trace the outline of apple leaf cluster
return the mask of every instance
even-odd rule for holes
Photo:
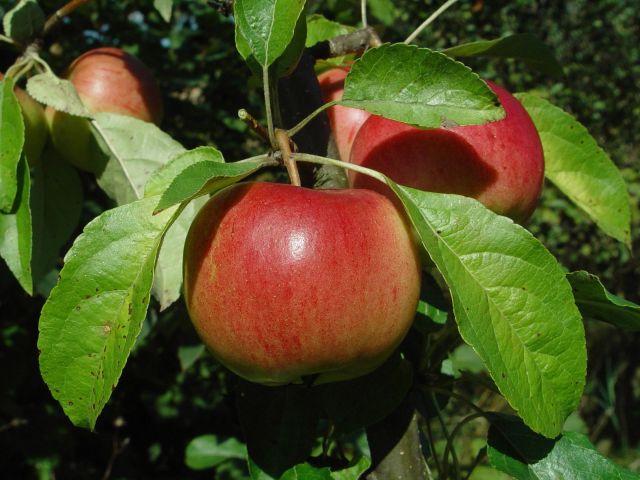
[[[421,397],[431,415],[440,408],[437,396],[420,397],[419,381],[442,372],[430,370],[426,344],[431,333],[454,332],[480,356],[493,384],[520,417],[483,412],[489,422],[488,457],[494,467],[518,478],[578,478],[585,464],[597,469],[601,477],[632,477],[592,450],[586,438],[562,432],[565,420],[577,406],[584,390],[587,363],[583,317],[607,321],[632,331],[640,328],[640,307],[608,293],[596,277],[582,271],[569,274],[534,236],[510,219],[492,212],[475,199],[447,193],[433,193],[398,184],[385,173],[286,147],[275,137],[293,135],[331,104],[354,108],[421,128],[480,124],[500,120],[505,114],[494,92],[476,73],[452,57],[476,56],[515,57],[551,75],[562,69],[548,49],[525,34],[453,47],[442,52],[398,43],[375,45],[354,61],[346,78],[343,98],[313,110],[308,119],[286,131],[274,90],[275,82],[299,66],[308,46],[354,30],[318,16],[305,17],[305,0],[235,0],[234,8],[236,47],[254,73],[262,76],[268,120],[268,146],[262,155],[228,163],[214,146],[188,150],[154,124],[129,115],[92,110],[73,81],[57,77],[34,49],[28,49],[0,82],[0,254],[26,293],[38,292],[47,297],[40,317],[38,345],[41,376],[73,424],[92,429],[116,386],[144,324],[152,294],[164,310],[179,299],[183,280],[183,251],[187,232],[210,195],[214,203],[241,182],[274,167],[307,162],[355,170],[387,185],[402,208],[423,254],[425,282],[442,280],[445,306],[423,294],[418,305],[415,327],[398,350],[386,352],[379,368],[343,382],[316,384],[313,375],[298,384],[271,388],[237,379],[237,413],[247,444],[210,436],[196,438],[187,449],[187,463],[195,469],[214,467],[231,458],[247,458],[252,478],[356,479],[380,459],[374,448],[375,428],[408,407],[407,432],[418,424],[410,403]],[[535,123],[544,150],[546,175],[607,234],[628,245],[630,240],[628,195],[618,170],[586,130],[568,114],[530,93],[516,95]],[[26,90],[35,100],[72,118],[71,134],[82,129],[95,183],[116,205],[91,221],[66,253],[56,285],[50,292],[40,284],[73,234],[79,221],[83,190],[77,173],[54,140],[45,147],[40,163],[26,157],[29,136],[14,82],[30,72]],[[320,421],[330,424],[328,439],[366,429],[373,448],[361,445],[337,468],[309,463]],[[5,33],[12,43],[26,46],[42,33],[45,15],[34,0],[23,0],[3,18]],[[172,1],[153,2],[166,21],[171,20]]]

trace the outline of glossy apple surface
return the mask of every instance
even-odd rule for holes
[[[87,52],[75,60],[67,69],[65,77],[74,84],[82,101],[91,113],[106,112],[132,116],[144,121],[159,124],[162,118],[163,110],[161,93],[152,73],[142,62],[135,57],[117,48],[99,48]],[[92,151],[92,139],[88,122],[84,119],[48,108],[47,115],[52,134],[54,146],[71,163],[82,170],[95,171],[95,151]]]
[[[538,133],[530,117],[515,97],[503,88],[491,82],[487,82],[497,95],[507,115],[501,120],[481,125],[463,126],[425,130],[373,115],[360,129],[353,144],[350,162],[383,172],[400,184],[428,191],[459,194],[475,198],[497,213],[510,217],[518,222],[525,222],[535,209],[542,186],[544,173],[543,151]],[[350,172],[350,182],[354,188],[368,188],[387,194],[396,201],[389,188],[379,182],[363,175]]]
[[[364,110],[340,106],[333,106],[326,111],[328,115],[332,132],[341,160],[348,161],[350,157],[352,143],[361,125],[372,115]],[[349,70],[348,68],[335,68],[322,73],[318,78],[324,101],[327,102],[341,99],[344,91],[344,82]]]
[[[25,128],[25,141],[24,150],[29,164],[33,166],[39,162],[48,134],[48,130],[43,107],[26,92],[17,86],[14,91],[21,107]],[[4,75],[0,73],[0,80],[4,79]]]
[[[318,382],[345,380],[368,373],[384,362],[405,336],[414,318],[420,287],[420,269],[417,251],[404,218],[386,197],[368,190],[313,190],[281,184],[243,183],[226,189],[213,197],[198,213],[187,236],[184,259],[184,294],[190,317],[203,342],[220,362],[239,375],[254,382],[275,385],[299,381],[303,376],[319,374]]]

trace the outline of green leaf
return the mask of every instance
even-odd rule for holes
[[[371,460],[368,456],[357,456],[351,461],[349,466],[341,470],[331,472],[331,478],[334,480],[357,480],[361,478],[361,475],[369,469],[371,465]]]
[[[174,205],[185,202],[206,194],[211,194],[237,182],[256,172],[267,164],[268,160],[230,163],[221,163],[210,161],[202,161],[185,168],[172,182],[163,194],[156,208],[156,213]]]
[[[24,155],[18,166],[18,188],[14,203],[9,213],[0,212],[0,255],[5,261],[7,265],[24,290],[30,295],[33,293],[33,283],[31,262],[32,258],[32,223],[29,203],[30,199],[30,175],[26,159]]]
[[[489,431],[487,451],[490,463],[496,468],[512,476],[518,480],[582,480],[586,478],[616,480],[638,480],[640,476],[619,466],[596,451],[585,435],[568,431],[553,440],[542,437],[525,426],[519,418],[507,415],[490,413],[488,417],[491,423]]]
[[[330,20],[319,14],[308,15],[306,19],[307,27],[307,35],[305,43],[305,47],[310,47],[320,42],[329,40],[337,36],[344,35],[355,30],[353,27],[347,26]]]
[[[37,32],[43,27],[45,20],[45,15],[36,0],[20,0],[16,6],[7,12],[3,19],[3,25],[5,34],[20,44],[24,45],[28,43]]]
[[[271,68],[273,74],[277,79],[291,74],[297,65],[304,50],[307,33],[307,26],[304,15],[300,15],[295,27],[293,38],[281,56],[276,60]],[[262,68],[257,61],[246,38],[243,35],[238,24],[236,23],[235,35],[236,41],[236,47],[241,56],[247,63],[253,74],[259,77],[262,77]]]
[[[246,446],[234,438],[229,438],[221,443],[216,435],[202,435],[191,440],[187,446],[185,452],[185,464],[190,468],[194,470],[202,470],[214,467],[227,460],[234,459],[239,459],[244,460],[247,456]]]
[[[584,126],[567,113],[543,99],[527,93],[515,94],[531,117],[540,135],[544,151],[545,163],[545,175],[578,206],[585,211],[604,232],[616,239],[630,246],[630,201],[622,175],[604,151],[600,148]]]
[[[307,30],[306,47],[310,47],[320,42],[327,41],[341,35],[344,35],[356,30],[355,28],[338,23],[327,19],[323,16],[318,14],[307,16]],[[331,68],[345,64],[349,59],[353,58],[353,54],[348,55],[317,60],[315,66],[316,73],[318,74]]]
[[[18,168],[24,143],[24,136],[25,128],[20,105],[15,94],[13,81],[8,77],[0,81],[0,212],[12,212],[18,189]]]
[[[41,374],[52,393],[74,425],[93,429],[97,418],[116,385],[142,326],[149,302],[155,263],[163,236],[177,213],[174,209],[158,215],[151,215],[158,198],[150,197],[105,212],[88,224],[67,255],[57,285],[52,291],[42,310],[39,326],[38,348]]]
[[[462,338],[479,354],[500,391],[530,427],[548,437],[553,437],[560,432],[565,419],[576,407],[585,384],[586,356],[584,330],[580,315],[574,303],[571,289],[562,269],[552,255],[526,230],[509,219],[495,214],[473,199],[455,195],[425,192],[398,185],[387,179],[388,183],[402,201],[424,247],[447,282],[452,298],[454,313]]]
[[[145,197],[157,195],[161,195],[170,186],[172,181],[185,169],[190,166],[200,162],[208,161],[220,163],[224,163],[224,159],[221,152],[217,149],[213,147],[198,147],[192,150],[186,151],[178,155],[173,158],[161,168],[155,171],[149,179],[145,187]]]
[[[305,0],[235,0],[234,5],[234,15],[238,29],[249,45],[257,62],[264,67],[272,64],[276,59],[282,55],[294,36],[294,31],[305,5]]]
[[[237,395],[238,416],[244,432],[251,461],[265,473],[275,478],[280,478],[289,469],[305,461],[310,453],[315,437],[317,414],[313,404],[315,391],[311,388],[298,385],[291,385],[280,387],[268,387],[241,381]]]
[[[394,355],[379,368],[370,374],[347,381],[336,382],[322,385],[315,388],[321,404],[338,433],[349,433],[360,428],[365,428],[382,420],[397,408],[406,395],[413,383],[413,371],[410,362],[401,359],[399,355]]]
[[[82,183],[76,170],[60,157],[50,144],[43,154],[41,162],[32,169],[33,181],[30,201],[33,223],[33,275],[35,283],[41,281],[57,263],[62,246],[68,241],[75,230],[80,219],[83,197]]]
[[[330,480],[334,479],[328,467],[319,468],[306,463],[300,464],[289,469],[280,476],[275,476],[270,475],[261,469],[256,463],[249,459],[249,470],[252,480]]]
[[[504,118],[504,112],[495,95],[483,81],[467,67],[439,52],[402,44],[386,44],[380,47],[371,49],[354,63],[349,74],[346,78],[344,94],[340,104],[345,106],[362,109],[395,120],[426,128],[440,127],[444,123],[453,123],[461,125],[478,124]]]
[[[391,26],[395,21],[398,15],[398,11],[391,0],[369,0],[368,5],[370,9],[372,15],[382,22],[386,26]]]
[[[185,239],[192,222],[199,210],[208,199],[203,197],[195,200],[186,205],[180,215],[174,222],[165,235],[156,266],[152,294],[159,301],[161,311],[166,309],[180,297],[183,278],[183,256]]]
[[[60,79],[50,72],[46,72],[29,78],[27,85],[27,91],[33,98],[39,102],[52,107],[56,110],[76,116],[87,118],[92,118],[91,114],[86,108],[82,102],[73,84],[69,81],[64,79]]]
[[[98,175],[97,180],[100,187],[113,199],[120,205],[137,200],[143,196],[145,185],[155,171],[167,163],[176,156],[185,152],[185,148],[152,123],[145,122],[133,117],[109,113],[98,113],[93,126],[94,135],[107,159],[102,170]],[[106,143],[102,141],[99,131],[106,137]]]
[[[576,303],[582,314],[586,318],[607,322],[622,328],[634,331],[640,330],[640,305],[633,303],[611,293],[603,286],[598,277],[585,271],[568,273],[567,277],[572,286]]]
[[[177,356],[180,363],[180,367],[182,371],[185,371],[191,367],[196,361],[202,357],[206,350],[204,345],[201,343],[196,345],[182,346],[178,348]]]
[[[555,57],[553,50],[532,34],[526,33],[511,35],[492,40],[481,40],[459,45],[443,50],[444,53],[452,57],[474,57],[483,56],[503,58],[513,58],[521,60],[530,67],[549,75],[562,76],[563,72],[562,66]]]
[[[170,22],[172,13],[173,0],[154,0],[154,8],[159,12],[161,16],[166,22]]]

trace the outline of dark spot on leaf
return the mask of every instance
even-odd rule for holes
[[[71,401],[68,401],[68,405],[71,406],[75,404]]]
[[[79,311],[81,308],[78,304],[75,308],[76,311]]]
[[[131,315],[132,315],[132,304],[129,304],[128,307],[128,314]]]
[[[442,232],[441,230],[436,230],[436,232],[439,236]]]
[[[501,376],[503,379],[506,378],[506,374],[504,373],[502,373]]]

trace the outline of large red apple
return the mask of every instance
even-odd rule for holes
[[[333,106],[326,111],[328,115],[332,132],[341,160],[348,161],[350,157],[351,147],[355,137],[360,127],[372,114],[363,110],[340,106]],[[349,71],[349,68],[334,68],[321,74],[318,79],[324,101],[328,102],[341,99],[344,91],[344,81]]]
[[[489,81],[488,84],[497,95],[506,113],[505,119],[481,125],[463,126],[425,130],[376,116],[369,118],[359,130],[352,147],[350,162],[383,172],[400,184],[428,191],[459,194],[475,198],[497,213],[510,217],[518,222],[524,222],[534,211],[541,190],[544,173],[543,151],[538,133],[531,119],[518,100],[503,88]],[[364,175],[350,172],[350,182],[354,188],[369,188],[395,197],[385,185]]]
[[[420,271],[418,255],[405,219],[387,198],[371,190],[314,190],[282,184],[244,183],[226,189],[211,198],[196,216],[186,239],[184,261],[184,294],[191,320],[204,343],[225,366],[248,380],[274,386],[298,381],[305,376],[319,374],[318,382],[345,380],[368,373],[381,364],[400,343],[412,323],[419,295]]]
[[[67,69],[65,77],[73,83],[87,109],[92,113],[107,112],[131,116],[147,122],[160,123],[163,111],[161,93],[152,73],[142,62],[135,57],[117,48],[98,48],[85,53],[74,61]],[[88,122],[84,119],[48,108],[47,115],[51,129],[54,146],[71,163],[84,171],[94,171],[96,167],[95,151],[92,151],[92,139]]]
[[[24,151],[30,165],[34,165],[39,162],[48,135],[48,131],[43,107],[26,92],[17,86],[14,90],[22,111],[25,128],[25,138]],[[0,80],[4,79],[4,75],[0,73]]]

